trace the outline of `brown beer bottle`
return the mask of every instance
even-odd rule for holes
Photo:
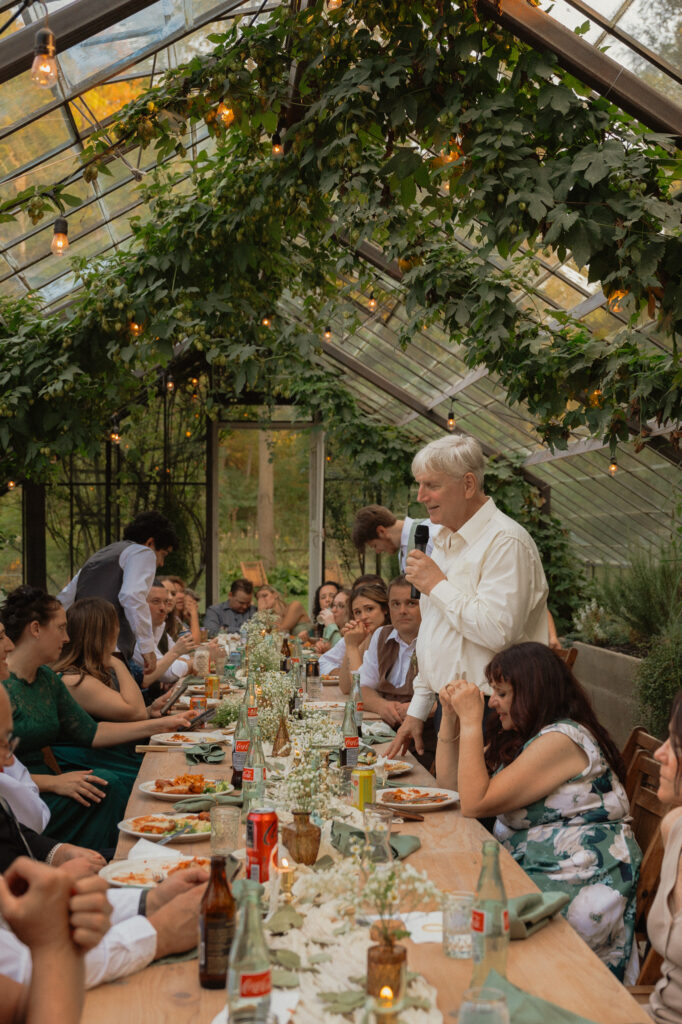
[[[236,903],[232,895],[226,875],[226,858],[222,856],[211,856],[210,879],[201,903],[199,926],[199,980],[202,988],[225,988],[229,956],[235,930],[236,914]]]
[[[285,672],[289,671],[289,663],[291,656],[291,651],[287,636],[285,635],[282,642],[281,649],[281,671]]]

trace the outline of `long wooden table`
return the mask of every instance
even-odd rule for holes
[[[650,1018],[564,919],[559,916],[533,937],[509,944],[508,977],[513,984],[600,1024],[650,1024]],[[86,997],[82,1024],[142,1024],[208,1024],[225,1004],[225,992],[200,989],[196,960],[172,965],[153,966],[125,979],[91,990]],[[426,872],[441,889],[474,890],[480,868],[482,841],[490,836],[477,821],[464,818],[457,808],[427,813],[423,823],[411,822],[395,826],[396,831],[419,835],[423,846],[410,857],[410,863]],[[407,941],[409,969],[420,971],[438,991],[438,1004],[445,1017],[458,1006],[471,975],[471,961],[446,958],[439,943],[414,944]],[[137,781],[141,782],[189,771],[227,779],[231,774],[229,746],[224,764],[188,768],[181,752],[146,753]],[[536,890],[534,884],[503,848],[500,860],[507,895],[514,896]],[[170,805],[135,790],[131,796],[125,816],[168,810]],[[404,777],[405,784],[433,784],[433,778],[416,763],[412,772]],[[208,856],[208,839],[181,846],[184,852]],[[115,859],[125,859],[135,840],[121,835]]]

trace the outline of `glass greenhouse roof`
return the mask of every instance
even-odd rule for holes
[[[415,333],[405,350],[397,349],[397,337],[406,318],[399,281],[377,269],[373,286],[380,305],[352,335],[344,336],[341,323],[331,324],[333,336],[319,360],[351,389],[362,409],[386,423],[405,426],[424,442],[441,435],[453,399],[458,429],[476,435],[488,451],[518,456],[533,475],[551,487],[551,508],[569,528],[582,556],[591,563],[627,561],[628,547],[667,532],[677,496],[675,472],[662,453],[649,445],[636,454],[632,445],[619,451],[620,470],[613,479],[607,473],[609,451],[578,431],[570,440],[568,452],[551,453],[539,443],[531,415],[523,406],[509,407],[502,386],[485,369],[469,369],[456,345],[434,323]],[[130,152],[110,165],[112,174],[87,184],[77,171],[79,154],[90,131],[157,82],[162,72],[212,48],[208,37],[235,16],[264,17],[278,0],[157,0],[58,54],[59,81],[50,91],[33,88],[28,71],[10,78],[0,72],[0,204],[30,186],[65,179],[82,204],[69,212],[70,253],[75,256],[100,255],[127,247],[131,240],[130,218],[147,216],[137,185],[154,160],[152,151]],[[583,39],[682,107],[682,4],[677,0],[539,0],[541,10],[570,29],[583,31]],[[67,307],[76,284],[68,259],[51,255],[52,225],[23,216],[0,225],[0,297],[15,297],[36,292],[50,311]],[[626,319],[607,307],[604,294],[570,258],[562,262],[550,249],[533,256],[538,272],[516,301],[543,320],[555,310],[569,312],[602,339],[621,329]],[[0,1],[0,27],[18,10],[21,14],[0,39],[44,20],[45,4]],[[189,158],[210,143],[204,125],[196,125],[183,141]],[[49,16],[67,8],[92,10],[92,0],[47,0]],[[662,348],[667,342],[650,336],[653,324],[642,317],[641,338]],[[173,156],[173,169],[189,173],[187,162]],[[475,242],[463,235],[457,239],[463,249],[473,249]],[[502,270],[505,264],[498,256],[488,258],[493,269]],[[284,302],[282,312],[296,318],[297,308]]]

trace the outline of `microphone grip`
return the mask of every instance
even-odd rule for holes
[[[420,524],[416,529],[415,536],[415,546],[414,550],[418,550],[425,554],[429,539],[429,532],[428,528]],[[410,599],[415,600],[420,598],[420,592],[413,583],[411,587]]]
[[[415,600],[420,598],[420,591],[412,583],[411,588],[410,599]]]

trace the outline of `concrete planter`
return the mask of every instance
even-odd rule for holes
[[[641,659],[576,641],[573,645],[579,652],[573,668],[574,674],[590,695],[599,721],[608,730],[621,750],[633,726],[641,724],[634,694],[634,680]]]

